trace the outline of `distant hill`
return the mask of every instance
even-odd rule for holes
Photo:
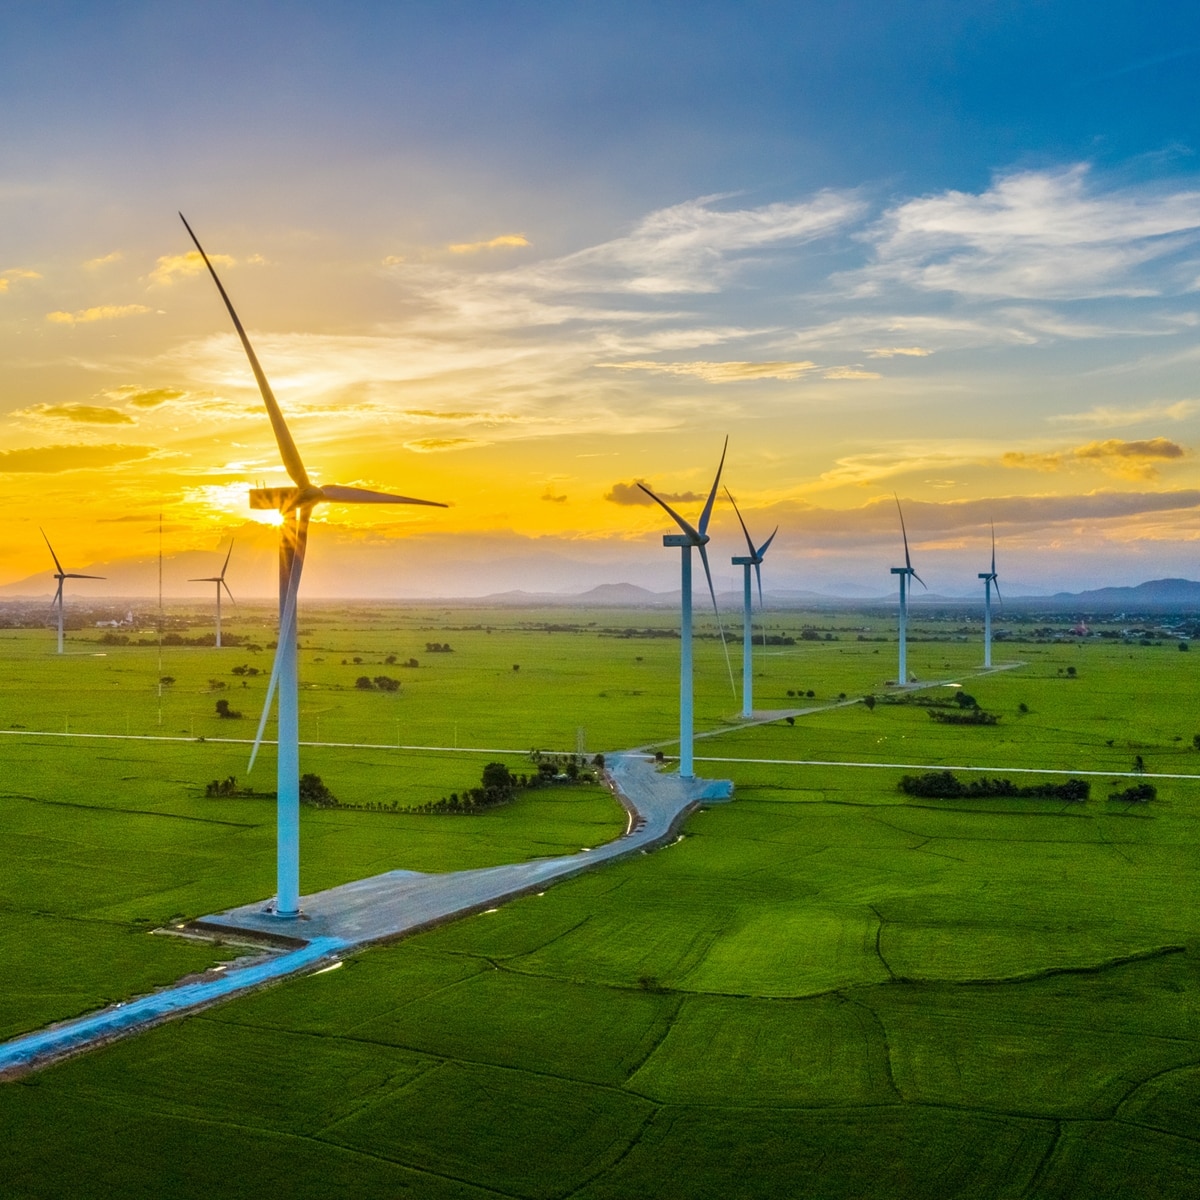
[[[1138,611],[1174,609],[1200,609],[1200,582],[1176,578],[1148,581],[1135,586],[1109,587],[1076,593],[1060,592],[1046,599],[1067,607],[1108,611]]]

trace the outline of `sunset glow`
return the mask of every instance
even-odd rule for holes
[[[763,73],[764,91],[723,114],[720,93],[701,102],[702,56],[673,55],[668,84],[643,59],[592,46],[569,15],[520,18],[531,44],[563,46],[563,62],[545,57],[538,86],[569,111],[577,55],[606,54],[609,103],[589,141],[513,85],[479,129],[446,136],[464,114],[431,67],[443,34],[423,18],[371,8],[371,20],[430,52],[398,66],[353,18],[335,34],[318,11],[279,69],[311,89],[279,121],[251,66],[272,30],[264,8],[229,62],[217,29],[195,28],[169,82],[135,61],[135,46],[172,41],[172,17],[145,7],[145,24],[114,22],[110,44],[145,85],[136,100],[86,59],[83,29],[33,23],[30,64],[0,86],[27,99],[35,128],[7,147],[0,200],[11,237],[0,246],[0,349],[5,361],[0,483],[9,516],[0,579],[11,588],[44,569],[37,525],[70,528],[81,562],[118,567],[157,552],[157,512],[168,514],[167,553],[211,552],[251,521],[246,489],[283,480],[277,453],[246,358],[174,210],[185,207],[240,311],[313,477],[448,500],[448,512],[328,509],[320,533],[342,576],[384,595],[542,590],[623,579],[666,588],[670,572],[652,550],[663,523],[635,494],[638,479],[691,505],[729,433],[728,479],[750,521],[782,527],[773,565],[778,586],[831,590],[845,580],[886,593],[896,532],[891,493],[907,498],[912,538],[942,590],[969,589],[992,520],[1017,588],[1043,589],[1196,573],[1200,181],[1188,155],[1194,117],[1144,88],[1151,74],[1116,45],[1075,47],[1072,21],[1052,26],[1070,88],[1032,114],[1014,88],[948,77],[918,54],[921,27],[894,43],[886,21],[850,52],[840,17],[806,23],[779,14],[782,54],[751,33],[729,53]],[[793,79],[810,45],[840,85],[820,99],[772,96],[767,81]],[[217,63],[248,124],[235,131],[216,100],[182,99],[177,77],[202,79]],[[37,76],[48,61],[81,90],[109,89],[80,119]],[[1018,28],[998,24],[961,52],[1019,61],[1026,52]],[[618,98],[664,86],[696,101],[691,117],[650,105],[635,119]],[[909,130],[938,103],[971,117],[938,133],[937,154]],[[484,23],[461,49],[484,79],[499,69]],[[904,97],[865,116],[853,96],[875,76]],[[330,37],[349,56],[307,78],[314,48]],[[720,510],[713,531],[737,552],[733,513]],[[56,176],[48,145],[75,161],[70,183]],[[1100,143],[1106,119],[1136,97],[1117,134]],[[366,542],[395,544],[395,561],[359,555]],[[1152,69],[1169,80],[1191,70],[1182,60]],[[1019,111],[1027,122],[1019,145],[1007,134]],[[164,118],[139,132],[144,108]],[[418,94],[423,119],[402,115]]]

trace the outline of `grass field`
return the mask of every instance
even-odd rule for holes
[[[1110,802],[1104,778],[1085,805],[1039,800],[920,801],[895,790],[900,771],[742,763],[720,770],[738,782],[736,802],[694,815],[681,843],[347,962],[0,1087],[0,1177],[11,1196],[360,1195],[566,1197],[1191,1197],[1200,1190],[1200,786],[1164,780],[1152,805]],[[141,932],[151,924],[270,894],[272,843],[270,802],[203,800],[200,783],[241,769],[244,750],[207,742],[47,742],[4,737],[2,945],[10,982],[0,1014],[8,1033],[138,990],[213,960],[213,950]],[[315,625],[305,640],[305,733],[320,708],[323,740],[395,742],[444,745],[457,723],[459,744],[573,748],[581,726],[591,751],[671,738],[677,642],[597,636],[604,625],[668,623],[665,614],[589,614],[576,631],[546,632],[562,614],[435,613]],[[945,727],[914,705],[854,706],[706,738],[697,753],[742,758],[895,761],[1127,771],[1139,753],[1149,771],[1200,773],[1194,688],[1200,657],[1165,645],[1087,644],[1006,646],[996,657],[1028,665],[966,683],[997,726]],[[437,870],[517,859],[611,837],[621,822],[603,795],[544,792],[476,819],[304,811],[304,890],[394,866]],[[0,727],[157,730],[156,652],[131,649],[55,663],[26,632],[0,640],[7,664]],[[848,617],[839,642],[800,642],[760,658],[759,705],[783,707],[883,691],[896,646],[852,640],[867,621]],[[479,758],[329,748],[304,756],[342,798],[432,798],[478,778]],[[218,736],[211,650],[170,650],[163,732],[178,732],[193,709],[196,736]],[[700,649],[699,725],[712,732],[735,710],[716,644]],[[926,678],[953,678],[978,662],[978,645],[947,639],[910,646],[911,667]],[[354,677],[384,671],[404,680],[400,696],[356,692]],[[422,662],[416,671],[378,665],[387,652]],[[453,654],[425,656],[425,641],[452,643]],[[797,632],[805,617],[772,619]]]

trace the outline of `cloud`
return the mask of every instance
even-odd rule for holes
[[[838,367],[823,371],[823,378],[831,380],[875,380],[883,377],[877,372],[872,372],[850,367]]]
[[[1081,446],[1062,451],[1041,453],[1007,452],[1001,456],[1003,466],[1053,472],[1081,463],[1098,465],[1110,472],[1130,479],[1151,478],[1157,475],[1157,464],[1182,459],[1189,452],[1177,443],[1165,438],[1158,437],[1149,440],[1127,441],[1112,439],[1091,442]]]
[[[46,313],[46,320],[54,323],[71,325],[118,319],[150,312],[151,308],[138,304],[108,305],[98,306],[74,312],[58,311]]]
[[[113,251],[108,254],[87,260],[82,264],[85,269],[93,270],[114,263],[123,259],[123,254],[119,251]]]
[[[206,270],[203,258],[198,251],[194,250],[178,255],[159,256],[155,267],[149,276],[150,282],[160,285],[170,285],[178,278],[186,278],[200,274]],[[236,260],[228,255],[212,254],[208,257],[214,267],[231,267],[236,265]]]
[[[387,255],[381,261],[382,265],[388,267],[396,266],[404,263],[407,259],[403,256],[397,255]]]
[[[1183,420],[1200,411],[1200,401],[1181,400],[1170,404],[1150,405],[1138,408],[1122,409],[1109,406],[1098,406],[1084,412],[1052,415],[1046,419],[1052,423],[1102,427],[1117,427],[1136,424],[1149,420]]]
[[[43,277],[37,271],[21,268],[10,268],[0,273],[0,293],[8,291],[12,282],[17,281],[39,279]]]
[[[925,357],[933,354],[932,350],[916,346],[911,347],[881,347],[873,349],[868,352],[870,357],[876,358],[911,357]]]
[[[15,473],[40,473],[51,474],[82,470],[101,469],[147,458],[155,452],[151,447],[112,444],[108,445],[55,445],[0,451],[0,475]]]
[[[1076,165],[1064,169],[1000,174],[981,195],[952,191],[906,201],[889,210],[865,238],[874,245],[875,262],[863,270],[843,277],[861,292],[874,292],[887,281],[926,291],[947,291],[974,297],[1070,299],[1106,296],[1142,296],[1180,290],[1188,285],[1172,275],[1172,256],[1195,243],[1200,233],[1200,191],[1129,190],[1101,193],[1089,187],[1088,166]]]
[[[85,424],[135,424],[134,418],[114,408],[81,404],[40,404],[13,414],[17,416],[29,416],[59,420]]]
[[[529,240],[522,234],[510,234],[495,237],[489,240],[465,243],[450,244],[448,248],[451,253],[458,254],[470,254],[492,249],[526,247],[530,245]],[[385,259],[385,264],[390,261]]]
[[[173,388],[148,389],[132,390],[126,397],[126,402],[134,407],[147,409],[156,407],[167,402],[184,398],[188,393],[182,390]]]
[[[559,495],[554,494],[551,487],[547,485],[546,489],[540,498],[543,501],[559,504],[566,503],[568,498],[565,494]]]
[[[626,371],[635,370],[661,374],[696,377],[710,383],[739,382],[764,379],[794,380],[817,367],[812,361],[784,361],[762,362],[734,361],[717,362],[707,361],[673,362],[658,362],[650,360],[634,360],[625,362],[611,362],[597,363],[598,367]]]
[[[468,446],[483,444],[474,439],[463,437],[459,438],[427,438],[404,442],[405,449],[419,453],[432,453],[462,449]]]
[[[827,190],[804,202],[782,202],[751,209],[717,209],[712,206],[719,197],[696,199],[650,213],[627,235],[565,256],[505,273],[507,283],[553,292],[629,293],[647,295],[714,293],[750,253],[785,245],[796,245],[830,235],[861,215],[864,205],[852,194]]]
[[[624,506],[652,506],[655,502],[638,487],[639,480],[631,483],[616,482],[604,498],[609,501]],[[659,498],[668,503],[686,503],[701,502],[708,498],[704,495],[692,492],[672,493],[662,492],[652,489]]]

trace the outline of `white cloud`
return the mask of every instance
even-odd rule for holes
[[[845,279],[863,292],[878,291],[885,283],[900,283],[919,290],[952,292],[975,297],[1066,299],[1106,296],[1142,296],[1182,290],[1183,281],[1172,277],[1170,257],[1200,236],[1200,192],[1143,189],[1102,192],[1089,188],[1088,167],[1080,165],[1054,171],[1028,171],[996,176],[990,188],[978,195],[956,191],[905,201],[890,209],[866,236],[875,248],[875,263]]]

